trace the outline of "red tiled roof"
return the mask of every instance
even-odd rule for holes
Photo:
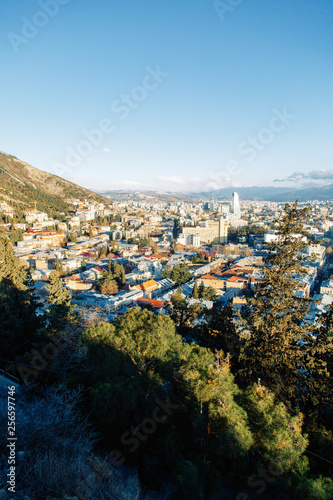
[[[230,282],[247,282],[247,279],[242,278],[238,276],[234,276],[230,277],[227,281]]]
[[[163,301],[150,299],[144,298],[139,298],[137,301],[138,303],[149,304],[154,307],[161,308],[162,308],[165,306],[165,302]]]
[[[157,287],[157,282],[154,280],[149,280],[147,281],[142,283],[138,285],[135,285],[136,288],[140,290],[147,290],[154,287]]]

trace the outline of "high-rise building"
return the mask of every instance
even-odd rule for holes
[[[227,243],[228,229],[229,223],[223,218],[202,221],[198,227],[182,227],[182,234],[194,234],[200,237],[201,243],[210,243],[214,241],[218,243]]]
[[[233,192],[235,193],[232,193],[232,211],[235,217],[235,218],[239,219],[241,218],[241,214],[239,202],[239,196],[237,192]]]

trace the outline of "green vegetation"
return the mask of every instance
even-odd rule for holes
[[[165,267],[162,271],[162,277],[165,278],[169,278],[176,283],[180,285],[185,283],[191,280],[192,276],[187,264],[185,263],[181,263],[173,266],[171,270],[166,269]]]
[[[14,357],[28,347],[35,337],[37,330],[41,325],[41,322],[37,315],[37,307],[32,280],[29,269],[19,264],[18,259],[13,256],[11,243],[6,236],[0,234],[0,337],[2,357],[10,359]]]
[[[263,234],[267,233],[268,229],[269,228],[258,225],[253,225],[249,226],[245,226],[237,228],[231,226],[228,230],[228,241],[233,243],[237,243],[239,237],[243,237],[243,236],[247,238],[250,234],[254,235]]]
[[[74,208],[63,200],[71,197],[72,198],[84,199],[106,204],[110,202],[99,195],[79,186],[54,175],[41,171],[19,160],[13,156],[0,153],[0,192],[4,200],[9,202],[12,207],[18,210],[27,210],[33,207],[35,202],[37,202],[37,209],[44,212],[53,217],[62,212],[67,214]]]
[[[59,277],[60,276],[64,274],[65,274],[63,266],[62,260],[60,260],[57,256],[56,261],[55,269]]]
[[[243,385],[260,379],[264,385],[270,388],[283,401],[291,406],[296,402],[300,405],[313,396],[317,372],[321,379],[316,388],[320,390],[329,374],[316,355],[316,339],[303,319],[308,310],[308,302],[297,294],[301,287],[296,275],[303,275],[300,253],[306,247],[306,240],[302,237],[304,224],[308,217],[309,209],[298,209],[297,201],[293,206],[287,205],[284,212],[276,225],[278,239],[270,245],[271,252],[265,260],[264,277],[255,289],[254,295],[249,301],[248,307],[243,311],[244,330],[248,333],[241,347],[239,360],[241,368],[236,375]]]
[[[60,278],[55,273],[51,273],[49,277],[48,284],[46,288],[48,292],[47,301],[47,310],[49,318],[49,324],[50,328],[58,328],[72,322],[76,319],[75,308],[71,302],[71,294],[64,286]]]
[[[198,289],[198,298],[209,301],[216,301],[217,297],[217,295],[215,289],[211,286],[206,286],[202,283],[201,283]]]
[[[13,245],[17,243],[18,241],[22,241],[23,239],[23,233],[21,229],[16,229],[18,230],[12,229],[11,231],[10,240]]]
[[[98,281],[97,285],[97,289],[102,293],[108,295],[114,295],[118,293],[119,287],[122,287],[124,285],[126,280],[124,267],[113,261],[109,257],[109,264],[107,272],[104,269],[102,276]]]
[[[191,297],[197,299],[201,299],[215,302],[217,298],[217,295],[215,289],[211,286],[206,287],[202,282],[198,288],[198,283],[196,280],[191,295]]]
[[[176,292],[172,295],[171,299],[170,308],[170,316],[178,327],[182,328],[186,326],[191,326],[194,320],[198,318],[203,311],[203,308],[200,303],[195,303],[190,305],[190,300],[182,295],[182,289],[179,287]]]
[[[199,263],[204,263],[206,260],[202,253],[203,252],[197,252],[195,255],[191,256],[190,260],[191,262],[196,264]]]

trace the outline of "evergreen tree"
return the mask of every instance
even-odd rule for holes
[[[0,234],[0,336],[3,357],[13,358],[19,353],[23,353],[28,347],[35,336],[38,329],[41,325],[41,322],[37,315],[37,306],[34,291],[34,286],[29,269],[19,263],[18,259],[13,255],[11,243],[6,236]]]
[[[332,397],[333,391],[333,305],[331,304],[328,310],[319,317],[316,327],[311,338],[311,341],[307,347],[310,354],[308,357],[308,368],[311,375],[308,379],[308,389],[311,395],[312,402],[316,409],[316,413],[319,413],[319,417],[330,425],[333,420],[333,401]]]
[[[192,298],[197,299],[199,298],[198,287],[197,281],[196,280],[191,294],[191,296]]]
[[[170,316],[180,328],[187,326],[191,326],[193,322],[202,312],[202,307],[199,303],[189,304],[189,300],[183,296],[181,286],[174,293],[171,297],[170,308]]]
[[[291,469],[298,470],[304,472],[308,467],[308,459],[302,456],[308,445],[308,440],[302,433],[302,428],[304,416],[300,413],[293,416],[288,412],[285,405],[276,401],[273,393],[271,392],[259,383],[248,388],[245,394],[244,406],[247,411],[251,429],[255,438],[255,442],[252,451],[260,455],[262,461],[272,461],[276,470],[278,471],[280,475]]]
[[[187,282],[191,280],[192,279],[192,275],[186,263],[181,263],[173,266],[172,270],[170,271],[166,269],[165,268],[162,272],[162,277],[165,278],[169,278],[179,285]]]
[[[47,310],[49,315],[50,325],[52,327],[60,327],[75,320],[76,319],[75,310],[75,306],[71,302],[71,294],[64,286],[60,278],[56,274],[52,272],[49,277],[48,284],[46,288],[48,292],[47,303]]]
[[[10,240],[13,245],[17,243],[18,241],[22,241],[23,239],[22,230],[20,229],[16,230],[14,228],[11,232]]]
[[[221,349],[226,355],[229,354],[232,358],[232,364],[235,372],[237,360],[239,353],[240,342],[233,311],[232,301],[228,301],[228,303],[220,307],[214,306],[208,317],[208,325],[207,327],[210,338],[210,344],[212,348],[220,351]]]
[[[199,298],[209,301],[216,301],[217,297],[217,295],[215,289],[211,286],[205,287],[207,286],[203,286],[203,288],[198,292],[199,294]]]
[[[244,332],[247,336],[239,358],[241,368],[238,375],[244,384],[255,382],[259,379],[278,396],[287,403],[305,394],[304,388],[308,366],[306,343],[311,342],[311,338],[306,327],[302,322],[308,309],[307,302],[297,294],[300,286],[295,273],[304,274],[300,254],[305,248],[307,243],[302,236],[304,224],[308,217],[309,208],[299,209],[297,201],[291,207],[288,203],[279,219],[275,224],[277,239],[270,246],[270,252],[265,261],[265,266],[263,270],[263,278],[257,286],[247,308],[243,312]]]
[[[56,265],[55,267],[56,271],[60,274],[58,275],[62,275],[64,274],[64,270],[63,265],[61,259],[60,261],[58,257],[56,259]]]
[[[81,268],[83,271],[86,270],[86,263],[85,258],[83,255],[81,266]]]
[[[206,288],[203,282],[201,281],[200,285],[198,289],[199,298],[202,298],[205,294],[205,288]]]
[[[126,281],[125,272],[125,270],[123,266],[121,266],[120,281],[120,283],[122,286],[125,285]]]
[[[195,255],[191,256],[190,260],[191,260],[192,263],[201,263],[205,262],[205,258],[202,252],[197,252]]]

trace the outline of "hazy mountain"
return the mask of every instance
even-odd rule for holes
[[[269,198],[272,201],[293,201],[297,199],[300,201],[306,201],[319,200],[323,201],[333,199],[333,184],[328,185],[323,187],[316,187],[298,190],[289,190],[288,192],[280,193],[273,195]]]
[[[281,202],[292,202],[299,198],[299,201],[324,200],[333,199],[333,184],[323,187],[316,187],[304,189],[287,188],[270,186],[258,186],[227,188],[206,192],[183,192],[139,191],[136,192],[119,190],[115,191],[106,191],[101,194],[114,200],[120,201],[131,200],[138,201],[149,198],[163,202],[191,201],[208,200],[213,197],[216,200],[221,200],[230,201],[232,197],[232,192],[237,192],[241,199],[254,199]]]
[[[149,200],[162,202],[169,203],[167,202],[173,203],[181,201],[192,201],[197,198],[195,193],[181,193],[154,191],[137,191],[115,190],[109,190],[107,191],[97,191],[102,195],[106,197],[115,201],[136,201]]]
[[[210,196],[216,198],[226,198],[230,199],[233,192],[237,192],[241,198],[246,199],[256,199],[269,200],[273,196],[282,195],[289,191],[289,189],[270,186],[252,186],[248,187],[235,187],[225,188],[210,192],[202,193],[198,194],[201,196]]]
[[[267,200],[276,195],[284,194],[286,190],[285,188],[251,186],[253,187],[226,188],[207,192],[183,192],[139,191],[135,192],[131,191],[120,190],[100,192],[104,196],[112,199],[116,201],[123,200],[128,200],[139,201],[143,199],[153,198],[156,200],[167,202],[176,202],[182,200],[195,201],[202,200],[209,200],[212,196],[216,200],[222,200],[231,201],[232,193],[236,191],[242,199],[254,199]]]

